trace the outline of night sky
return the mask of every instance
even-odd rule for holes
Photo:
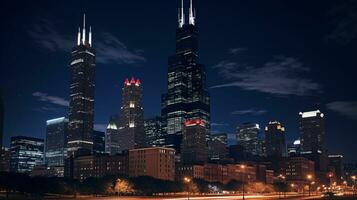
[[[357,134],[356,130],[357,116],[356,70],[357,64],[357,1],[308,1],[282,1],[195,0],[194,4],[197,12],[197,24],[200,34],[200,62],[206,66],[207,76],[207,86],[211,95],[211,108],[212,132],[224,131],[230,134],[230,143],[234,141],[235,126],[245,122],[256,122],[263,126],[271,120],[277,120],[285,125],[287,142],[298,138],[298,112],[320,109],[326,115],[326,137],[329,153],[344,154],[347,161],[357,162],[356,149]],[[78,27],[82,25],[82,16],[85,11],[87,18],[87,26],[92,25],[93,37],[93,44],[97,52],[95,109],[95,128],[103,131],[110,115],[119,113],[121,102],[121,88],[126,77],[134,76],[139,78],[143,84],[145,117],[160,115],[160,102],[161,94],[167,91],[167,58],[175,52],[175,32],[177,25],[178,0],[63,1],[47,0],[45,1],[1,1],[0,8],[1,32],[0,86],[5,100],[5,144],[8,145],[10,136],[21,135],[45,138],[45,120],[67,115],[68,109],[70,48],[75,45]]]

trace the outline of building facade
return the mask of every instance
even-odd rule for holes
[[[307,159],[303,157],[292,157],[282,160],[280,166],[281,166],[280,173],[286,177],[286,181],[293,183],[300,184],[305,184],[309,181],[313,181],[308,179],[308,175],[309,176],[313,177],[311,179],[316,177],[315,174],[314,166],[314,162]]]
[[[186,164],[191,164],[202,163],[207,162],[208,158],[208,151],[206,139],[207,133],[207,129],[205,125],[205,122],[199,119],[194,119],[196,120],[187,120],[185,123],[183,131],[183,137],[181,147],[181,154],[182,162]]]
[[[214,134],[210,135],[210,139],[208,142],[208,154],[209,160],[214,161],[218,161],[227,158],[228,154],[228,149],[227,147],[228,143],[227,134],[225,133],[217,133],[219,134]]]
[[[129,177],[146,176],[150,176],[154,178],[165,180],[175,180],[175,150],[171,148],[157,147],[148,147],[150,148],[133,149],[129,151]]]
[[[1,152],[0,153],[1,153],[0,160],[0,171],[2,171],[9,172],[10,170],[10,163],[11,153],[9,149],[5,147],[3,147]]]
[[[324,114],[319,110],[314,111],[302,112],[299,113],[300,118],[299,123],[300,136],[301,146],[301,155],[315,162],[315,166],[316,170],[321,171],[326,171],[327,169],[328,159],[326,154],[325,137],[325,133]]]
[[[88,40],[87,37],[85,23],[85,15],[84,18],[82,34],[80,28],[78,33],[77,44],[72,50],[72,54],[70,64],[70,86],[69,109],[69,125],[68,144],[67,144],[69,156],[72,156],[91,153],[93,149],[93,134],[94,112],[95,81],[96,53],[92,45],[92,37],[91,28],[89,29]]]
[[[331,154],[332,155],[328,155],[328,165],[330,169],[334,172],[336,178],[337,184],[341,184],[345,179],[344,169],[343,162],[343,155]]]
[[[51,119],[46,121],[46,128],[45,151],[45,164],[48,166],[64,166],[64,161],[67,156],[67,150],[66,145],[67,147],[68,125],[68,119],[64,117],[60,117],[62,118]]]
[[[270,121],[268,125],[265,128],[265,141],[266,155],[272,157],[282,157],[286,152],[285,133],[285,129],[283,125],[280,122],[276,121]]]
[[[12,172],[25,173],[30,173],[34,167],[34,166],[38,165],[42,165],[44,160],[44,141],[45,140],[36,138],[23,136],[14,136],[16,137],[11,137],[10,150],[11,154],[10,165],[10,171]]]
[[[0,155],[1,153],[3,142],[3,137],[4,133],[3,135],[4,129],[4,104],[2,94],[0,90]]]
[[[157,117],[150,118],[145,120],[144,123],[144,128],[146,136],[147,141],[147,145],[150,146],[154,147],[157,146],[164,146],[164,139],[162,134],[161,117],[155,116]]]
[[[128,150],[138,148],[146,147],[146,137],[144,129],[144,111],[142,106],[143,100],[142,92],[141,83],[139,79],[131,78],[131,80],[127,79],[125,80],[124,85],[122,89],[122,102],[120,120],[120,127],[118,130],[118,142],[120,147],[120,151]]]
[[[117,124],[119,124],[118,120],[116,117],[112,116],[109,121],[108,125],[106,129],[105,138],[105,152],[111,155],[114,155],[121,152],[119,140],[119,128],[122,128]]]
[[[114,176],[127,176],[129,167],[128,166],[129,162],[127,152],[122,154],[110,155],[102,154],[98,154],[83,156],[78,157],[73,159],[73,178],[80,180],[84,180],[90,177],[94,177],[98,178],[111,175]]]
[[[185,19],[184,10],[182,4],[179,13],[179,20],[178,27],[176,31],[176,54],[168,58],[168,89],[167,93],[162,95],[161,112],[163,133],[171,136],[165,136],[165,145],[175,148],[179,152],[182,137],[179,136],[182,135],[184,127],[184,122],[189,119],[199,119],[204,122],[207,130],[210,130],[210,97],[206,87],[206,73],[203,65],[199,63],[198,48],[198,30],[195,21],[195,17],[193,10],[192,2],[191,0],[189,23],[186,23]]]
[[[94,130],[93,133],[93,153],[101,154],[105,153],[105,132],[101,131]]]
[[[259,124],[253,123],[245,123],[239,126],[238,126],[236,130],[236,134],[237,144],[242,146],[244,148],[244,152],[249,153],[253,155],[257,155],[261,154],[262,150],[260,149],[261,147],[259,143],[259,137],[260,129]]]

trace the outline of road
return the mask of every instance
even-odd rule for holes
[[[82,200],[186,200],[189,198],[185,197],[89,197],[85,198],[79,198]],[[191,197],[188,199],[193,200],[238,200],[242,199],[242,196],[237,196],[239,195],[232,196],[228,195],[226,196],[217,196]],[[250,200],[275,200],[279,199],[279,195],[249,195],[251,196],[246,196],[245,199]],[[280,199],[293,200],[302,200],[315,199],[319,199],[322,197],[320,196],[301,196],[291,195]]]

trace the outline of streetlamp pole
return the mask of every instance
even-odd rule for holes
[[[309,196],[311,196],[311,183],[312,175],[308,174],[310,175],[307,175],[308,182],[309,190]]]
[[[184,182],[186,183],[187,187],[187,199],[189,200],[190,196],[189,198],[189,188],[190,190],[189,185],[191,181],[191,179],[187,177],[184,177]]]
[[[246,166],[244,165],[239,166],[241,167],[243,176],[242,180],[243,184],[242,186],[243,194],[243,200],[245,200],[245,186],[244,188],[245,184],[245,170]]]
[[[353,176],[351,177],[353,181],[353,195],[354,197],[356,193],[355,190],[355,184],[356,176]]]

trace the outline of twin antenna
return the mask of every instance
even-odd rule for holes
[[[92,36],[91,27],[89,27],[88,41],[86,41],[86,37],[85,20],[85,15],[84,13],[83,20],[83,26],[82,35],[81,32],[81,28],[79,27],[77,40],[77,44],[78,46],[82,44],[84,45],[89,44],[89,46],[92,46]]]
[[[89,44],[89,46],[92,46],[92,34],[91,27],[89,27],[88,41],[86,41],[86,37],[85,20],[85,15],[84,13],[83,20],[83,25],[82,34],[81,32],[81,28],[79,27],[77,40],[77,44],[78,46],[82,44],[84,45]],[[178,24],[181,29],[185,23],[184,4],[184,0],[181,0],[181,8],[179,8],[178,17]],[[190,0],[189,15],[189,24],[191,25],[195,25],[196,12],[194,11],[192,0]]]
[[[178,24],[180,28],[185,24],[185,20],[184,7],[183,9],[184,5],[184,2],[185,1],[181,0],[181,8],[179,8],[178,17]],[[193,7],[193,5],[192,0],[190,0],[189,15],[189,24],[194,25],[195,25],[196,12],[195,11]]]

